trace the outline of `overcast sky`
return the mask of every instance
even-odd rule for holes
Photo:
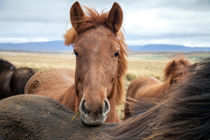
[[[178,44],[190,46],[197,46],[210,47],[210,0],[137,0],[115,0],[117,2],[121,5],[124,13],[124,19],[123,26],[127,42],[130,45],[159,44]],[[72,0],[0,0],[0,42],[19,42],[42,41],[61,40],[65,31],[71,27],[69,17],[70,6],[75,2]],[[104,8],[107,12],[111,7],[114,1],[114,0],[78,0],[82,6],[85,6],[95,8],[101,12]]]

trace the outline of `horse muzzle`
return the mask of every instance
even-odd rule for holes
[[[80,113],[80,116],[83,123],[87,125],[99,125],[103,124],[106,120],[108,114],[110,110],[110,105],[108,100],[106,99],[105,99],[103,104],[102,105],[98,105],[98,107],[91,108],[91,107],[86,104],[86,100],[83,99],[80,103],[79,109]]]

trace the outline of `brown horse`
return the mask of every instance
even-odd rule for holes
[[[11,76],[10,83],[11,94],[9,96],[20,94],[24,94],[24,89],[28,80],[38,71],[35,69],[30,68],[26,67],[19,67],[21,68],[17,68],[16,71],[15,69]]]
[[[2,99],[11,96],[19,94],[24,94],[24,90],[26,83],[31,76],[37,71],[33,69],[25,67],[17,68],[11,63],[6,60],[0,59],[0,99]]]
[[[125,104],[125,119],[137,113],[141,113],[147,110],[151,107],[158,102],[159,102],[168,94],[165,94],[170,88],[178,82],[181,82],[181,78],[182,80],[185,74],[186,75],[185,70],[186,72],[187,67],[191,65],[191,62],[185,58],[181,56],[179,56],[167,64],[164,70],[164,76],[166,80],[164,83],[157,79],[153,77],[142,77],[135,79],[129,86],[126,95],[127,101]],[[135,109],[135,105],[138,101],[138,108]],[[142,104],[141,109],[139,104]]]
[[[14,70],[3,70],[5,71],[0,74],[0,99],[1,99],[15,95],[22,94],[24,94],[24,89],[27,82],[30,78],[32,75],[36,73],[36,70],[31,68],[25,67],[19,67],[21,68],[17,68]]]
[[[86,139],[87,140],[102,140],[106,139],[111,140],[187,140],[205,140],[210,139],[210,70],[210,58],[209,60],[198,63],[191,66],[188,72],[191,74],[180,83],[179,83],[174,87],[170,91],[169,97],[151,109],[136,117],[129,119],[118,125],[109,124],[105,124],[98,127],[92,127],[81,124],[78,117],[74,118],[74,114],[68,108],[49,98],[36,95],[20,95],[8,98],[0,101],[0,138],[7,140],[21,139],[22,140],[50,140],[54,139],[65,140],[73,139],[80,140]]]
[[[123,97],[123,84],[122,79],[127,67],[127,62],[125,58],[126,54],[125,49],[126,45],[124,41],[123,35],[120,31],[123,18],[123,13],[121,7],[116,3],[114,3],[110,11],[106,13],[99,14],[94,10],[87,8],[87,14],[84,13],[79,3],[75,2],[71,8],[70,13],[71,22],[73,27],[64,36],[66,45],[73,45],[76,58],[76,71],[74,76],[73,72],[67,71],[52,70],[36,74],[28,83],[25,89],[25,93],[43,95],[55,99],[65,105],[66,105],[76,112],[80,111],[80,115],[83,122],[90,125],[100,124],[105,121],[115,123],[119,122],[116,110],[116,105],[122,101]]]

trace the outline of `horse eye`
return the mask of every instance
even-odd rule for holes
[[[176,80],[172,80],[171,83],[172,84],[176,84],[177,81]]]
[[[118,57],[119,55],[119,51],[117,51],[114,55],[114,57]]]
[[[77,56],[79,56],[78,52],[75,50],[74,49],[74,54]]]

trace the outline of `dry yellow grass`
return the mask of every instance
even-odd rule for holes
[[[18,52],[11,52],[1,51],[0,54],[0,58],[2,58],[11,62],[15,65],[19,67],[25,67],[23,66],[35,68],[39,70],[42,70],[56,68],[69,68],[74,69],[75,67],[75,57],[71,52],[67,53],[38,53]],[[145,75],[152,75],[156,77],[160,77],[162,72],[162,70],[167,61],[168,60],[147,60],[134,57],[130,56],[128,58],[128,73],[132,73],[136,75],[136,76]]]
[[[75,65],[75,58],[73,54],[69,52],[70,53],[38,53],[20,52],[9,52],[1,51],[0,54],[0,58],[2,58],[11,62],[18,67],[30,67],[35,68],[39,70],[43,70],[57,68],[69,68],[74,69]]]
[[[142,59],[136,60],[128,59],[128,71],[126,72],[134,74],[137,76],[147,75],[151,75],[159,78],[161,77],[162,71],[164,67],[167,62],[167,60],[140,60]]]

